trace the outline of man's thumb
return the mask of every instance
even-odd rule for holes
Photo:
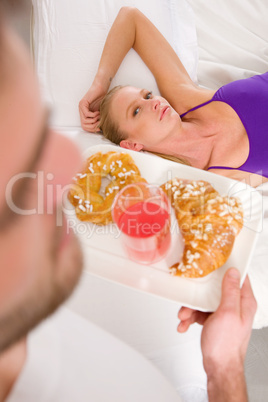
[[[225,274],[222,284],[222,290],[221,301],[220,306],[226,310],[227,310],[239,312],[240,310],[240,273],[237,269],[233,268],[230,268]]]

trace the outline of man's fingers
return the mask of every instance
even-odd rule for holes
[[[197,312],[193,310],[192,310],[191,314],[186,318],[182,319],[177,328],[177,331],[180,332],[186,332],[190,326],[192,324],[196,322],[196,314]]]
[[[185,320],[189,318],[189,317],[196,311],[190,308],[186,307],[183,306],[183,308],[182,306],[178,313],[178,318],[181,320]]]
[[[236,313],[240,313],[240,272],[234,268],[230,268],[225,274],[223,279],[222,286],[222,293],[221,297],[220,308],[226,310],[231,311],[235,311]]]
[[[195,322],[195,315],[196,311],[192,309],[186,307],[182,307],[179,311],[178,313],[178,317],[181,321],[179,324],[177,328],[177,331],[181,333],[186,332],[191,324]]]
[[[210,312],[203,312],[189,308],[185,307],[183,307],[179,310],[178,314],[178,318],[182,321],[186,321],[190,319],[191,323],[196,322],[199,324],[203,325],[206,320],[211,314]]]
[[[191,324],[191,322],[187,321],[182,321],[178,324],[177,328],[177,332],[182,333],[186,332]]]
[[[191,324],[196,323],[203,325],[207,319],[211,314],[212,313],[208,313],[199,311],[184,307],[182,307],[178,313],[178,317],[181,321],[177,328],[178,332],[186,332]]]

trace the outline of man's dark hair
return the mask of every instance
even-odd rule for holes
[[[29,4],[31,4],[32,3],[28,0],[1,0],[0,5],[0,6],[7,14],[11,15],[17,13],[22,13],[29,8]]]
[[[12,27],[25,41],[29,43],[30,33],[30,12],[32,4],[30,0],[0,0],[0,32],[1,28],[5,21],[9,23]]]
[[[0,0],[0,94],[6,84],[6,73],[11,67],[12,69],[14,54],[13,56],[6,42],[6,27],[9,26],[19,34],[25,41],[29,43],[30,33],[30,16],[31,4],[32,4],[30,0]],[[28,38],[26,37],[28,33]]]

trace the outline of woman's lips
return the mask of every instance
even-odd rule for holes
[[[161,112],[160,119],[161,121],[169,109],[169,106],[165,106],[165,108],[164,106]]]

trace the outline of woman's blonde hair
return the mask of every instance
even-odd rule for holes
[[[115,123],[111,117],[110,113],[110,109],[111,101],[113,97],[119,90],[124,87],[119,85],[111,89],[106,95],[103,99],[100,105],[100,120],[98,126],[101,130],[104,137],[108,139],[115,144],[119,145],[121,141],[127,137],[119,130],[119,125]]]
[[[165,159],[178,163],[189,166],[191,166],[190,162],[185,159],[181,157],[180,158],[172,155],[166,154],[155,152],[149,151],[145,151],[151,153],[164,159]]]
[[[100,119],[98,127],[100,128],[104,137],[108,139],[115,144],[119,145],[121,141],[127,138],[127,135],[119,130],[119,125],[114,122],[111,118],[109,111],[111,103],[113,96],[121,89],[125,87],[118,85],[111,89],[106,95],[103,99],[100,105]],[[173,161],[182,164],[190,166],[190,163],[186,159],[177,157],[170,155],[159,153],[158,152],[146,151],[148,152],[165,159]]]

